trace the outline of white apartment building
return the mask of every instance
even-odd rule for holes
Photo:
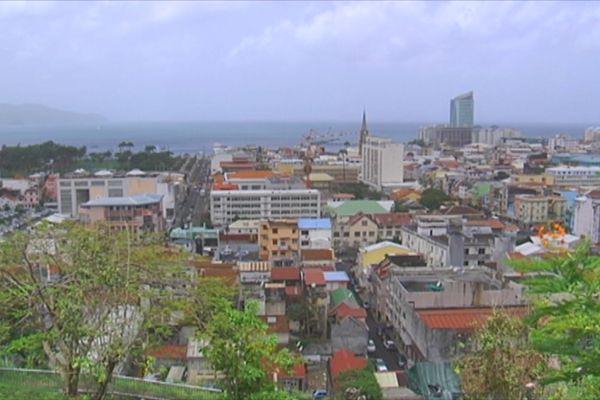
[[[547,168],[545,172],[546,174],[554,177],[554,185],[559,186],[600,186],[600,167],[568,166],[559,166],[557,167]]]
[[[320,218],[320,191],[311,189],[295,189],[293,190],[215,190],[210,192],[210,206],[211,220],[214,225],[221,226],[231,223],[235,219],[280,219],[303,218]]]
[[[361,181],[377,190],[391,189],[402,186],[404,175],[403,166],[404,152],[404,148],[403,144],[392,143],[392,139],[373,136],[367,136],[363,145],[362,154]]]
[[[478,129],[474,128],[472,134],[472,142],[494,146],[500,145],[502,143],[502,139],[507,138],[520,138],[522,133],[518,130],[513,128],[487,127],[483,127]]]
[[[298,221],[299,237],[300,249],[328,249],[332,247],[332,224],[330,218],[300,218]]]
[[[596,191],[593,191],[584,196],[576,198],[573,216],[573,235],[589,237],[593,243],[598,243],[600,240],[600,192]]]
[[[181,186],[185,183],[184,174],[166,172],[162,173],[148,173],[138,170],[133,170],[126,173],[115,173],[108,171],[99,171],[93,174],[79,171],[75,173],[62,176],[58,179],[58,207],[59,213],[77,218],[80,205],[92,200],[109,197],[126,197],[147,194],[157,194],[163,196],[162,207],[163,216],[168,220],[174,218],[176,198]]]

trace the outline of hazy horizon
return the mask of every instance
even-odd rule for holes
[[[600,80],[597,76],[600,65],[600,2],[333,2],[0,2],[0,22],[4,29],[0,41],[0,58],[4,61],[1,88],[0,103],[33,103],[70,111],[102,114],[112,122],[314,122],[358,122],[364,107],[371,122],[447,123],[450,98],[471,90],[475,93],[475,123],[480,124],[600,124]]]

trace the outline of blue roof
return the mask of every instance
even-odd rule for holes
[[[328,218],[313,218],[315,219],[307,218],[299,218],[298,221],[298,229],[331,229],[332,225],[331,224],[331,220]]]
[[[335,282],[349,282],[350,280],[348,274],[344,271],[325,271],[324,273],[325,281],[328,282],[328,281]]]

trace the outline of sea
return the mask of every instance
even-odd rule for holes
[[[292,146],[300,144],[305,136],[310,135],[317,140],[329,139],[332,146],[341,146],[346,142],[357,143],[360,121],[280,122],[200,122],[110,122],[98,124],[38,125],[0,125],[0,145],[29,145],[48,141],[80,147],[85,145],[88,152],[113,151],[118,150],[118,144],[125,141],[134,143],[134,149],[142,149],[147,145],[153,145],[160,149],[172,151],[177,154],[210,154],[215,144],[238,146],[249,144],[274,148]],[[497,124],[503,127],[517,128],[527,137],[549,138],[557,134],[566,134],[576,138],[582,138],[585,129],[594,124],[541,124]],[[369,122],[369,130],[372,134],[391,138],[398,142],[407,142],[417,138],[419,128],[433,124],[426,122],[375,122]]]

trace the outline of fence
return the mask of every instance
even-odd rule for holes
[[[122,376],[114,376],[109,385],[107,398],[116,399],[172,400],[221,400],[225,398],[218,389],[181,384],[173,384],[161,382],[146,381],[142,379]],[[57,372],[49,370],[17,369],[13,368],[0,368],[0,384],[11,384],[22,387],[27,386],[29,391],[37,389],[41,392],[60,392],[63,387],[63,381]],[[83,375],[80,384],[80,391],[85,394],[94,390],[94,384]]]

